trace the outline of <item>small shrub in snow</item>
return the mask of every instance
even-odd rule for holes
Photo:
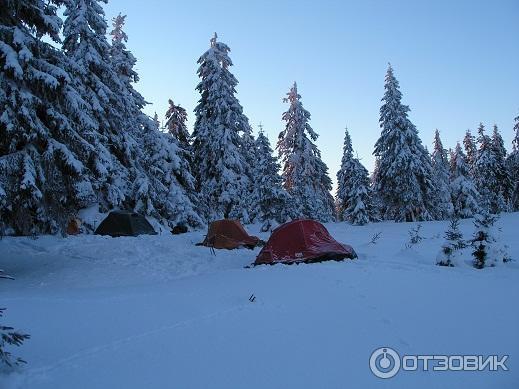
[[[409,248],[421,242],[424,238],[424,237],[420,235],[420,233],[422,226],[421,224],[418,224],[415,228],[410,230],[409,233],[410,239],[406,247]]]
[[[0,324],[0,365],[4,364],[10,367],[24,363],[27,363],[23,359],[15,357],[8,351],[6,349],[7,346],[21,346],[25,340],[29,339],[30,335],[26,334],[16,331],[13,327],[7,326]],[[14,279],[7,275],[0,269],[0,278],[9,279]],[[5,308],[0,308],[0,318],[2,318],[5,310]]]
[[[472,241],[473,251],[472,253],[473,257],[473,264],[475,268],[480,269],[486,267],[495,265],[496,258],[496,254],[492,246],[496,241],[491,232],[493,226],[497,218],[496,216],[491,214],[486,210],[482,215],[478,215],[475,217],[474,224],[476,228]]]
[[[378,232],[373,235],[371,239],[370,244],[376,244],[379,239],[380,239],[382,232]]]
[[[467,247],[467,243],[463,240],[463,236],[459,229],[459,219],[455,218],[450,221],[449,229],[445,232],[445,239],[450,242],[455,250],[459,250]]]
[[[457,252],[467,246],[459,229],[459,220],[455,218],[450,221],[449,229],[446,231],[445,236],[446,241],[443,245],[441,250],[437,258],[437,265],[442,266],[447,266],[451,267],[456,266],[456,261],[455,259]]]
[[[508,251],[509,247],[508,245],[504,245],[503,248],[502,253],[503,255],[502,260],[503,258],[503,263],[507,263],[512,261],[513,260],[511,256]]]
[[[437,259],[437,265],[441,266],[454,267],[454,259],[453,261],[454,252],[453,248],[447,243],[446,242],[443,246]]]
[[[13,357],[11,353],[5,349],[9,345],[14,346],[21,346],[25,340],[29,339],[30,335],[15,331],[13,327],[5,326],[0,324],[0,364],[4,364],[10,367],[24,363],[26,363],[26,361],[18,357]],[[0,308],[0,318],[3,317],[4,312],[6,308]]]

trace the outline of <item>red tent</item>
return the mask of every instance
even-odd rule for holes
[[[355,252],[351,246],[339,243],[333,238],[322,224],[315,220],[297,220],[283,224],[274,230],[268,241],[256,258],[255,265],[266,264],[284,263],[305,262],[314,262],[326,260],[338,260],[346,258],[356,258],[357,256]]]

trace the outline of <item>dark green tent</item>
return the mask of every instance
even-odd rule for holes
[[[157,234],[151,225],[144,216],[134,212],[124,211],[112,211],[101,223],[96,230],[94,234],[101,235],[108,235],[113,237],[126,236],[137,236],[143,234],[150,234],[155,235]]]

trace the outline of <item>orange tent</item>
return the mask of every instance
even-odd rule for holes
[[[259,238],[254,236],[250,236],[238,220],[223,219],[213,222],[210,224],[208,232],[205,239],[200,245],[211,247],[218,249],[233,249],[241,247],[253,248],[259,243]]]

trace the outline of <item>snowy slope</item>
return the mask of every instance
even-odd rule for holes
[[[447,222],[423,223],[424,241],[411,248],[406,248],[412,224],[378,223],[360,227],[331,223],[326,226],[338,240],[352,244],[360,256],[358,260],[293,266],[263,266],[251,269],[243,268],[253,261],[258,250],[217,251],[214,257],[207,248],[193,246],[205,235],[202,231],[178,236],[164,235],[114,239],[96,236],[27,238],[6,238],[0,241],[0,267],[17,279],[0,283],[1,305],[7,307],[5,322],[31,334],[32,338],[21,348],[12,351],[28,361],[28,365],[9,375],[0,375],[0,388],[345,388],[410,387],[433,388],[519,388],[519,311],[516,306],[519,294],[519,247],[515,241],[519,224],[518,213],[503,215],[498,224],[516,262],[476,271],[467,264],[456,268],[434,266]],[[391,346],[401,354],[509,354],[508,372],[401,372],[392,379],[382,380],[371,374],[368,363],[371,352],[380,346]],[[460,226],[467,239],[472,233],[471,220],[464,220]],[[382,235],[375,245],[369,243],[373,234],[380,231]],[[257,296],[254,304],[248,301],[250,294]],[[267,238],[253,226],[251,232]]]

